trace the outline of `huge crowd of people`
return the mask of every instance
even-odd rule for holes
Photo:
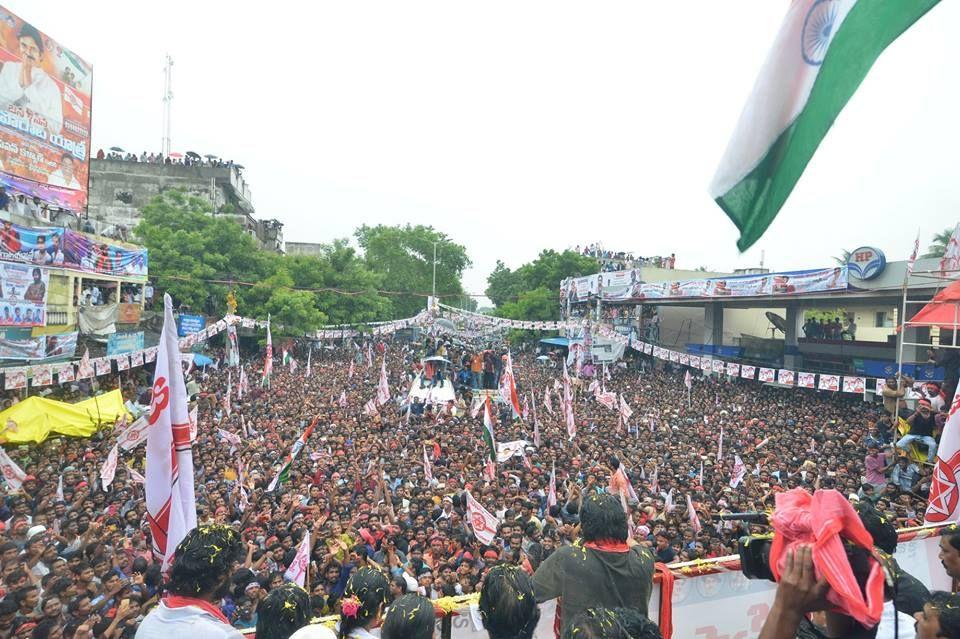
[[[674,270],[676,261],[675,252],[667,256],[640,256],[631,251],[617,251],[604,248],[600,242],[594,243],[575,246],[573,250],[577,253],[586,256],[596,258],[600,264],[602,272],[609,272],[637,268],[645,266]]]
[[[250,388],[239,397],[236,370],[224,365],[190,370],[186,386],[198,408],[198,434],[193,447],[198,527],[184,542],[171,576],[162,575],[151,554],[143,494],[144,446],[121,454],[115,481],[105,490],[99,475],[117,436],[109,427],[91,439],[52,440],[38,445],[9,447],[7,453],[28,475],[21,490],[8,489],[0,513],[0,637],[73,638],[168,637],[196,622],[199,614],[210,628],[198,636],[232,637],[236,629],[258,628],[256,636],[286,638],[313,617],[340,614],[339,638],[414,637],[432,599],[478,592],[488,632],[497,639],[523,636],[537,602],[563,595],[562,628],[599,637],[656,637],[646,619],[653,565],[736,554],[741,535],[768,530],[754,522],[718,521],[717,514],[770,510],[779,492],[836,488],[854,504],[870,504],[883,521],[903,527],[922,523],[933,466],[906,456],[912,445],[935,447],[943,421],[934,419],[929,440],[902,442],[887,407],[912,415],[894,381],[883,405],[844,395],[769,387],[746,381],[697,376],[688,397],[682,370],[644,358],[593,369],[604,392],[620,394],[634,412],[628,420],[598,401],[588,379],[573,379],[576,436],[569,440],[557,383],[561,372],[529,349],[512,357],[524,417],[517,419],[508,404],[497,404],[494,431],[499,442],[529,442],[486,477],[481,415],[470,414],[477,389],[497,386],[505,351],[485,344],[481,349],[427,338],[413,344],[387,338],[369,345],[346,344],[312,351],[308,377],[306,345],[288,346],[300,366],[294,372],[277,362],[269,385],[259,385],[263,352],[249,352],[242,360]],[[441,407],[406,401],[422,357],[443,353],[457,399]],[[465,489],[499,519],[495,541],[483,545],[467,525]],[[306,594],[283,585],[285,572],[307,532],[312,546]],[[121,374],[121,389],[130,404],[150,405],[151,371],[140,369]],[[268,490],[293,442],[315,418],[318,425],[290,469],[288,480]],[[62,387],[55,393],[70,401],[102,390],[117,379],[100,378]],[[386,361],[392,398],[374,414],[364,407],[376,394],[381,361]],[[923,424],[944,407],[920,402],[917,411]],[[621,466],[637,495],[627,500],[618,474]],[[557,504],[548,507],[549,476],[555,468]],[[960,546],[959,536],[947,538],[946,553]],[[924,614],[934,618],[941,609],[934,601]],[[241,437],[232,445],[219,430]],[[960,577],[960,553],[952,560]]]

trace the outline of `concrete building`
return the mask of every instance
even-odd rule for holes
[[[688,297],[600,302],[602,320],[614,323],[625,334],[632,329],[639,339],[654,342],[661,346],[694,354],[706,353],[753,363],[776,361],[778,366],[843,373],[884,369],[897,360],[897,327],[900,322],[903,287],[907,261],[888,262],[884,260],[877,271],[867,278],[854,276],[854,265],[847,263],[851,273],[846,289],[815,292],[736,297]],[[917,260],[915,273],[908,285],[907,318],[918,312],[925,300],[930,300],[944,282],[921,274],[938,269],[939,260]],[[952,335],[941,339],[940,328],[908,327],[905,331],[903,362],[923,368],[927,359],[925,349],[911,344],[951,343]],[[845,327],[851,319],[855,324],[855,339],[820,339],[806,337],[803,327],[809,319],[835,318]],[[734,274],[698,272],[641,267],[637,279],[645,283],[734,276]],[[571,309],[574,316],[596,313],[595,300]],[[767,317],[768,311],[779,316],[783,330]]]
[[[275,219],[259,220],[254,217],[255,212],[249,187],[237,166],[171,165],[108,159],[90,159],[90,170],[88,212],[89,218],[99,232],[115,232],[117,236],[129,235],[140,219],[140,209],[155,196],[168,189],[180,189],[210,201],[216,214],[230,216],[256,239],[261,249],[282,252],[283,245],[282,223]]]

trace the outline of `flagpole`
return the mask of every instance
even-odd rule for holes
[[[897,359],[898,370],[897,371],[897,391],[902,383],[903,348],[906,337],[906,324],[907,301],[908,282],[915,264],[915,260],[919,254],[919,229],[918,227],[917,239],[903,279],[901,314],[899,320],[900,330]],[[894,414],[893,435],[898,434],[900,399],[897,398]]]

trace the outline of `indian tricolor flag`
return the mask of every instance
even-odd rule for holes
[[[739,248],[744,251],[759,239],[779,212],[828,130],[884,49],[940,0],[793,0],[767,60],[762,69],[710,188],[711,195],[740,230]]]

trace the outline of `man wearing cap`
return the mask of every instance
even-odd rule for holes
[[[920,399],[915,413],[907,419],[910,429],[909,433],[901,438],[896,445],[902,450],[909,450],[910,443],[917,441],[927,447],[927,461],[932,463],[936,456],[937,443],[933,436],[934,429],[936,425],[930,402],[926,399]]]

